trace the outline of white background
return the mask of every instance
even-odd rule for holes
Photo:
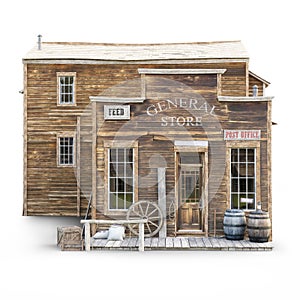
[[[85,299],[95,297],[99,299],[213,299],[271,299],[295,299],[298,292],[299,280],[299,159],[297,143],[299,139],[298,123],[299,115],[299,12],[296,5],[297,1],[216,1],[212,0],[200,1],[89,1],[40,1],[10,1],[1,1],[0,20],[1,39],[0,58],[1,108],[0,112],[1,148],[0,162],[1,182],[0,287],[0,299]],[[38,34],[42,34],[45,41],[119,42],[126,43],[185,42],[241,39],[250,54],[250,69],[272,83],[267,90],[267,95],[274,95],[273,108],[273,120],[280,125],[273,127],[273,189],[274,241],[275,249],[271,252],[161,252],[131,253],[125,252],[105,253],[61,252],[55,247],[56,227],[71,222],[60,218],[22,217],[22,95],[17,92],[23,88],[22,77],[22,58],[36,43]]]

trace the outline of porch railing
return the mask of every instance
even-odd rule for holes
[[[144,224],[147,223],[147,219],[123,220],[100,220],[91,219],[87,220],[81,220],[81,223],[84,224],[85,236],[85,249],[86,251],[90,251],[90,247],[91,247],[90,243],[91,235],[91,224],[106,224],[117,225],[138,224],[139,226],[139,248],[138,246],[139,251],[144,251]]]

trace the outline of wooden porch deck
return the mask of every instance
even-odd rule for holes
[[[208,251],[212,250],[235,251],[269,251],[273,249],[273,245],[272,242],[262,243],[255,243],[248,240],[232,241],[226,239],[222,237],[211,237],[207,238],[203,237],[168,237],[166,238],[145,238],[145,242],[144,247],[145,251],[150,250],[187,250]],[[95,239],[91,238],[91,250],[134,250],[138,251],[139,242],[137,237],[129,237],[121,241],[108,241],[105,239]]]

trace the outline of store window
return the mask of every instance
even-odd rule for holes
[[[232,148],[231,151],[230,174],[230,186],[231,208],[234,209],[239,209],[250,210],[255,209],[256,195],[256,148]]]
[[[134,201],[134,161],[133,157],[134,148],[111,148],[113,149],[108,149],[109,167],[108,169],[109,173],[108,187],[109,197],[109,201],[108,206],[109,210],[127,210]]]

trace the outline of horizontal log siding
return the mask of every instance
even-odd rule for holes
[[[250,75],[249,76],[249,96],[253,96],[253,86],[256,85],[257,85],[258,89],[258,96],[264,96],[264,87],[263,83],[254,77]]]
[[[27,215],[76,215],[76,180],[74,171],[72,167],[57,167],[56,158],[56,137],[58,133],[76,130],[76,119],[89,103],[89,96],[109,95],[115,92],[119,96],[140,96],[140,83],[137,68],[224,68],[228,70],[222,76],[222,95],[237,96],[245,96],[246,80],[245,72],[246,68],[245,63],[228,63],[224,64],[149,65],[28,65],[27,80],[27,115],[28,119],[27,130],[28,145],[27,186]],[[210,106],[215,105],[215,111],[225,129],[240,128],[245,129],[250,128],[264,129],[264,103],[243,104],[227,103],[219,103],[216,99],[216,75],[168,75],[164,78],[178,81],[192,88],[206,100]],[[167,206],[169,206],[174,197],[171,191],[174,187],[174,161],[173,150],[168,141],[154,141],[154,137],[161,135],[161,125],[159,121],[155,124],[150,116],[146,116],[143,120],[138,122],[131,128],[136,135],[137,131],[142,136],[138,138],[140,147],[139,154],[140,180],[147,178],[154,184],[156,175],[147,164],[150,156],[157,153],[157,149],[161,149],[159,154],[166,158],[167,164]],[[101,215],[104,209],[104,164],[103,141],[113,139],[115,133],[121,125],[116,126],[117,122],[109,121],[98,131],[97,146],[97,209]],[[57,107],[57,86],[56,72],[76,72],[76,106],[68,107]],[[215,208],[223,212],[226,208],[226,183],[224,178],[213,201],[209,202],[209,228],[212,233],[212,224],[211,213]],[[91,166],[84,167],[81,161],[81,185],[85,186],[84,191],[81,196],[81,214],[84,214],[87,203],[87,196],[90,187]],[[139,105],[131,105],[132,117],[144,116],[146,107],[157,102],[153,93],[152,98]],[[153,186],[139,191],[139,198],[157,201],[157,186]],[[91,150],[91,141],[86,133],[85,142],[81,145],[80,153],[87,156],[82,161],[88,160]],[[190,127],[194,139],[206,139],[206,132]],[[181,93],[172,87],[168,90],[160,90],[161,98]],[[170,129],[169,135],[181,140],[180,133],[175,127]],[[211,124],[211,135],[215,136],[215,140],[220,142],[220,132],[213,133],[214,124]],[[169,219],[168,224],[168,235],[174,231],[174,223]],[[123,138],[132,138],[132,131],[124,131]],[[122,86],[123,81],[132,79],[131,86]],[[146,75],[147,81],[156,80],[155,75]],[[169,115],[175,115],[183,112],[174,110]],[[221,229],[221,215],[216,224]],[[98,111],[97,119],[104,116]],[[147,89],[147,96],[151,95],[151,90]],[[221,162],[224,154],[220,153]],[[265,138],[264,130],[261,137]]]

